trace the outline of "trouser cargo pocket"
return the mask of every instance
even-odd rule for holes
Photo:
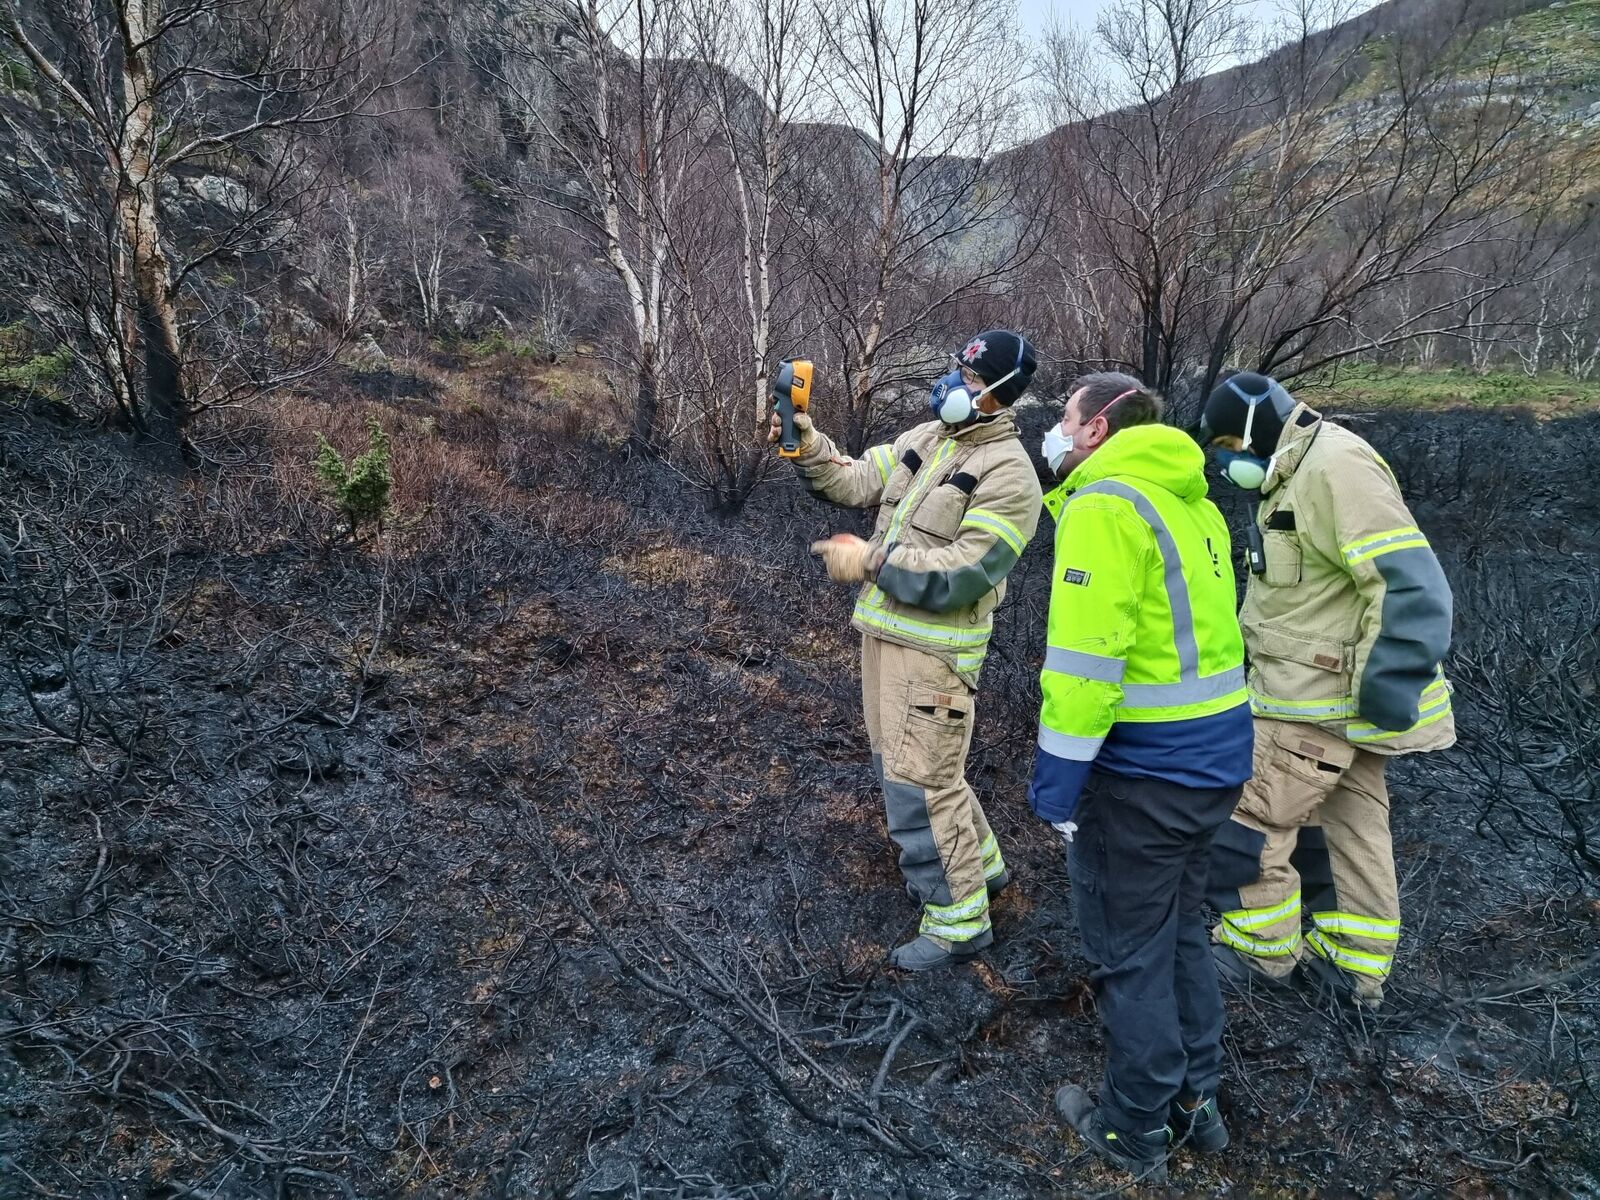
[[[1344,771],[1350,767],[1355,752],[1348,744],[1310,727],[1289,723],[1257,721],[1256,728],[1257,741],[1252,779],[1246,784],[1237,811],[1254,819],[1267,829],[1291,829],[1308,823],[1337,785]]]
[[[973,707],[970,696],[949,692],[940,692],[914,683],[908,690],[908,701],[901,738],[889,768],[893,774],[928,787],[947,787],[960,783]]]

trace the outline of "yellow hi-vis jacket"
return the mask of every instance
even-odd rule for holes
[[[1057,523],[1038,745],[1029,799],[1033,812],[1052,823],[1071,819],[1089,770],[1126,777],[1156,779],[1199,790],[1241,785],[1251,774],[1253,729],[1245,691],[1244,648],[1235,612],[1236,594],[1226,523],[1207,495],[1204,454],[1189,436],[1169,426],[1133,426],[1115,433],[1045,499]]]
[[[993,612],[1005,595],[1005,579],[1036,530],[1043,499],[1036,472],[1020,442],[1013,414],[1005,409],[989,421],[955,428],[934,420],[918,425],[889,444],[874,445],[859,460],[842,454],[819,429],[803,446],[795,467],[809,490],[834,503],[851,507],[879,506],[873,541],[887,548],[888,555],[875,581],[862,587],[851,624],[865,634],[925,651],[942,659],[970,686],[975,686],[991,635]]]
[[[1455,742],[1450,690],[1441,668],[1451,637],[1452,595],[1441,566],[1402,498],[1392,470],[1364,440],[1301,403],[1290,416],[1264,484],[1258,514],[1265,550],[1265,574],[1250,576],[1240,617],[1250,661],[1248,680],[1252,710],[1259,717],[1321,724],[1359,748],[1390,755],[1444,748]]]

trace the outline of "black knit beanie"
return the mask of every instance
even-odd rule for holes
[[[1252,372],[1237,372],[1226,376],[1211,392],[1205,404],[1197,437],[1203,446],[1220,435],[1243,437],[1248,418],[1251,437],[1249,452],[1266,458],[1275,451],[1284,426],[1295,407],[1295,400],[1282,385],[1272,378]],[[1251,407],[1256,410],[1252,419],[1249,415]]]
[[[961,365],[974,371],[989,386],[1015,370],[1015,374],[990,392],[1002,406],[1011,406],[1026,390],[1037,366],[1037,357],[1033,347],[1023,336],[1007,330],[997,329],[980,333],[969,341],[956,355]]]

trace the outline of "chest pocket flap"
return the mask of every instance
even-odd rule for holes
[[[934,488],[923,497],[909,516],[908,523],[920,532],[942,544],[947,544],[956,537],[968,505],[969,495],[954,483],[945,482]]]

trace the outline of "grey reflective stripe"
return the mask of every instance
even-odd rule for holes
[[[1123,684],[1124,704],[1139,708],[1156,708],[1198,703],[1221,698],[1245,687],[1245,670],[1242,665],[1217,675],[1184,680],[1174,683],[1142,684]]]
[[[1252,711],[1257,714],[1279,715],[1294,718],[1333,717],[1346,717],[1355,715],[1355,705],[1349,700],[1330,700],[1325,702],[1281,700],[1252,693],[1250,699]]]
[[[1126,660],[1053,646],[1048,648],[1044,666],[1045,670],[1106,683],[1120,683],[1126,671]]]
[[[1174,642],[1180,668],[1180,680],[1198,679],[1199,654],[1188,590],[1183,576],[1181,559],[1174,539],[1159,512],[1151,501],[1135,488],[1119,481],[1106,479],[1088,485],[1075,491],[1069,501],[1085,495],[1110,494],[1129,501],[1154,534],[1163,560],[1165,586],[1172,614]]]
[[[1091,762],[1096,758],[1105,737],[1085,737],[1066,734],[1048,728],[1040,724],[1037,747],[1059,758],[1082,762]]]

